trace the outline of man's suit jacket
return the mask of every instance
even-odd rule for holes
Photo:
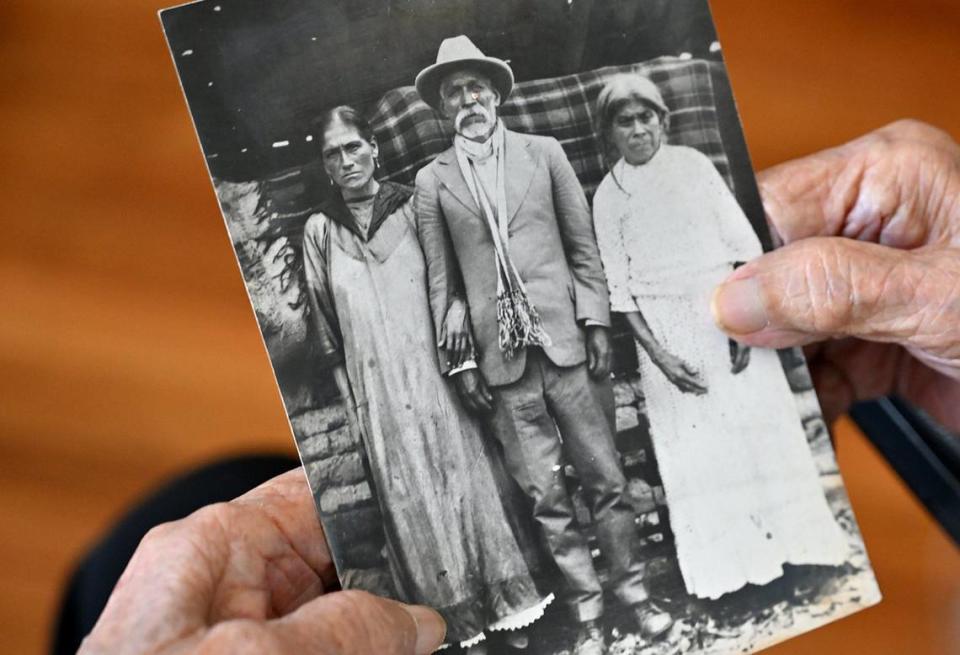
[[[551,138],[506,131],[504,151],[510,256],[525,284],[530,301],[537,309],[552,343],[543,350],[558,367],[581,364],[586,358],[582,323],[588,320],[609,327],[608,292],[596,241],[591,214],[581,186],[559,142]],[[455,152],[452,146],[417,173],[415,205],[419,235],[427,264],[431,307],[438,331],[445,317],[450,286],[462,279],[466,292],[481,371],[490,385],[504,385],[518,380],[524,371],[526,354],[523,350],[508,360],[499,348],[496,301],[497,279],[493,241],[481,209],[477,206],[462,175]]]

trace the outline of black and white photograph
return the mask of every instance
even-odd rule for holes
[[[743,347],[719,329],[710,310],[713,290],[740,266],[775,246],[769,232],[707,0],[352,0],[204,0],[162,11],[162,24],[342,585],[438,610],[448,625],[444,653],[550,655],[751,653],[875,604],[881,599],[801,351]]]

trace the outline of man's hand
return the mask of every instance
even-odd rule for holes
[[[610,372],[612,351],[609,336],[608,329],[603,326],[592,325],[586,327],[586,348],[588,373],[595,379],[603,379],[609,376]]]
[[[156,527],[146,535],[123,574],[95,628],[82,645],[78,655],[179,654],[187,653],[360,655],[370,653],[417,655],[433,652],[444,640],[444,623],[437,613],[425,607],[409,606],[356,591],[341,591],[322,595],[336,584],[336,575],[302,469],[282,475],[232,502],[209,506],[180,521]]]
[[[828,420],[845,411],[853,401],[895,392],[911,400],[954,431],[960,430],[960,146],[945,133],[915,121],[900,121],[845,145],[775,167],[759,175],[768,220],[787,246],[739,267],[715,292],[713,307],[718,324],[742,344],[776,348],[822,342],[807,350],[814,379]]]
[[[477,414],[488,414],[494,411],[494,399],[488,388],[481,372],[477,369],[468,369],[452,375],[458,393],[463,403],[468,410]]]
[[[457,368],[461,366],[468,360],[474,357],[474,347],[468,312],[468,304],[462,299],[456,298],[451,302],[439,335],[438,346],[444,349],[447,359],[447,364],[453,368]]]

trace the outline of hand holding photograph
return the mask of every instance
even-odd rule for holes
[[[772,246],[706,0],[599,2],[588,0],[427,1],[204,0],[161,12],[162,22],[343,586],[436,608],[448,623],[446,647],[455,652],[572,655],[753,652],[879,602],[880,597],[800,351],[749,349],[726,338],[711,317],[710,295],[732,270]]]

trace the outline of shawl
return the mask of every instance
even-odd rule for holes
[[[369,241],[386,219],[413,195],[413,189],[408,186],[393,182],[380,182],[380,186],[375,198],[371,222],[366,235],[362,234],[353,216],[339,192],[332,195],[319,209],[325,216],[346,228],[365,241]]]

